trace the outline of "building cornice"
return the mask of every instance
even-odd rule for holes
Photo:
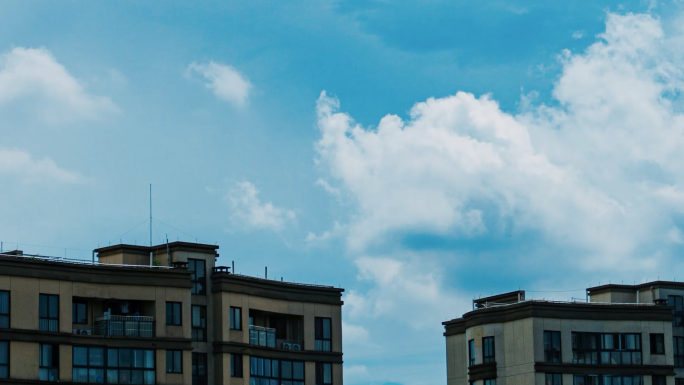
[[[283,360],[306,361],[310,362],[343,363],[343,354],[339,352],[326,352],[302,350],[303,351],[278,349],[248,344],[236,342],[219,341],[213,343],[213,353],[216,354],[224,353],[241,354],[266,358]]]
[[[674,366],[670,365],[593,365],[565,363],[554,363],[536,362],[534,366],[536,372],[551,373],[576,374],[601,374],[624,375],[655,375],[670,376],[675,375]]]
[[[57,332],[48,332],[35,330],[19,329],[11,328],[9,329],[0,329],[0,340],[9,341],[32,342],[52,344],[102,346],[117,348],[160,349],[192,350],[191,339],[161,337],[148,338],[138,337],[125,337],[85,335]]]
[[[212,292],[229,292],[238,293],[267,298],[299,302],[305,302],[335,305],[342,305],[341,295],[344,289],[331,287],[290,283],[244,276],[228,273],[216,272],[211,275],[212,283]]]

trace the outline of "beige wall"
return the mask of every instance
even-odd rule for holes
[[[39,344],[15,341],[10,341],[10,376],[15,379],[32,380],[37,380],[39,377]]]

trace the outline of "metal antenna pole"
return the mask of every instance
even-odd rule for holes
[[[152,247],[152,206],[152,184],[150,184],[150,247]]]

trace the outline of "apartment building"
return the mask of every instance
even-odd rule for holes
[[[0,384],[35,384],[47,382],[76,383],[146,384],[310,385],[327,384],[342,385],[342,366],[341,289],[327,286],[299,284],[233,274],[228,267],[215,266],[218,246],[180,242],[154,246],[117,245],[96,249],[98,259],[95,263],[27,255],[19,251],[0,254]]]
[[[523,384],[576,385],[684,385],[684,283],[659,281],[635,285],[605,285],[587,288],[586,301],[563,302],[540,300],[526,300],[524,290],[473,300],[473,309],[459,318],[444,322],[447,354],[447,376],[449,385],[519,385]]]

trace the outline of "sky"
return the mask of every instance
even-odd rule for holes
[[[658,279],[683,280],[681,256],[684,248],[684,15],[680,1],[535,1],[355,0],[102,2],[7,1],[0,12],[0,231],[3,248],[59,257],[89,259],[94,248],[118,243],[149,244],[149,193],[152,184],[154,244],[167,239],[220,245],[219,265],[235,264],[237,273],[269,277],[344,287],[344,383],[351,385],[430,385],[446,383],[445,344],[441,322],[459,317],[470,309],[472,298],[524,288],[530,297],[569,300],[585,297],[585,288],[603,283],[632,283]]]

